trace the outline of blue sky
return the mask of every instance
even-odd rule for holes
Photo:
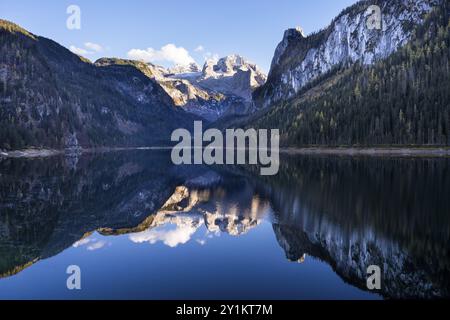
[[[0,18],[15,22],[31,32],[52,39],[65,46],[79,52],[93,61],[102,56],[127,58],[132,57],[152,60],[154,63],[169,66],[176,62],[195,60],[199,64],[203,64],[205,57],[220,56],[237,53],[256,63],[268,72],[275,48],[282,38],[284,30],[291,27],[301,26],[307,34],[327,26],[341,10],[356,2],[356,0],[230,0],[223,1],[207,0],[131,0],[127,1],[85,0],[58,1],[50,0],[0,0]],[[66,12],[68,6],[74,4],[81,8],[81,30],[69,30],[66,26],[66,21],[69,16]]]

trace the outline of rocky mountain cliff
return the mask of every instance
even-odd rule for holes
[[[367,9],[367,2],[361,2],[345,10],[326,30],[305,38],[299,30],[287,31],[285,44],[278,48],[267,83],[254,93],[255,104],[261,108],[253,115],[228,121],[226,127],[279,128],[281,136],[281,144],[288,147],[321,146],[433,145],[450,146],[450,90],[450,18],[449,2],[429,0],[413,1],[377,1],[382,9],[382,30],[367,30],[362,20]],[[352,22],[343,26],[338,27],[342,21]]]
[[[197,99],[198,95],[194,95],[194,99],[187,97],[185,106],[185,110],[204,117],[208,120],[214,121],[220,118],[251,114],[254,110],[252,95],[255,90],[265,83],[267,77],[259,67],[238,55],[231,55],[220,59],[218,61],[210,60],[206,61],[201,72],[193,73],[176,74],[169,77],[183,82],[191,91],[200,91],[209,95],[209,99]]]
[[[99,66],[112,65],[132,65],[137,67],[150,78],[158,82],[161,86],[172,99],[175,105],[190,113],[201,117],[208,121],[214,121],[222,117],[228,116],[249,114],[253,111],[252,92],[266,82],[266,76],[256,65],[237,55],[230,55],[217,61],[211,60],[206,61],[202,69],[195,63],[185,66],[180,65],[167,69],[150,63],[110,58],[101,58],[94,63]]]
[[[171,98],[158,82],[147,75],[160,71],[156,67],[143,72],[140,63],[106,64],[93,64],[78,56],[51,40],[34,35],[14,24],[0,19],[0,79],[1,83],[0,98],[0,149],[18,149],[32,146],[48,148],[118,146],[143,146],[167,144],[174,129],[182,126],[189,127],[195,117],[174,106]]]
[[[254,93],[255,100],[258,106],[267,107],[279,101],[288,99],[313,80],[329,72],[336,67],[357,62],[368,65],[387,57],[409,41],[415,26],[422,23],[425,17],[441,0],[377,0],[373,1],[362,1],[344,10],[327,28],[306,37],[301,28],[290,29],[285,32],[283,39],[276,49],[267,83]],[[371,5],[377,5],[381,10],[381,30],[367,28],[367,21],[374,11],[368,10]]]
[[[267,77],[258,66],[249,62],[239,55],[232,55],[220,59],[216,62],[210,60],[206,62],[203,68],[201,77],[197,81],[200,86],[213,90],[216,90],[235,95],[239,97],[243,98],[247,101],[251,101],[252,97],[252,91],[265,83]]]

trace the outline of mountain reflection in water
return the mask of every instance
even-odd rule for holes
[[[37,266],[36,262],[47,259],[49,263],[69,248],[85,248],[95,252],[109,245],[108,240],[124,235],[129,243],[163,245],[169,250],[182,247],[193,241],[199,244],[197,252],[211,239],[224,234],[241,239],[267,224],[271,224],[273,239],[265,235],[262,241],[275,241],[289,261],[305,263],[294,268],[302,268],[309,263],[326,263],[346,283],[360,292],[365,292],[367,266],[378,265],[383,270],[381,295],[386,298],[420,298],[449,297],[450,259],[448,243],[450,239],[450,159],[400,159],[303,156],[282,158],[279,176],[259,177],[257,168],[189,166],[172,166],[168,152],[138,151],[86,155],[79,158],[23,159],[9,159],[0,161],[0,297],[8,297],[7,288],[14,288],[14,282],[2,284]],[[252,256],[235,246],[224,245],[229,240],[221,239],[226,257],[237,257],[229,252],[241,255],[232,265],[242,264],[241,273],[250,272],[244,268]],[[268,289],[258,282],[251,283],[255,292],[277,291],[276,280],[284,270],[269,270],[274,281]],[[329,275],[318,267],[319,278],[328,279]],[[252,241],[253,250],[263,250],[257,241]],[[205,273],[213,263],[205,259]],[[127,273],[113,276],[127,280]],[[113,247],[118,256],[124,253]],[[297,298],[286,293],[285,298]],[[327,297],[341,298],[330,293]],[[266,269],[273,265],[268,260]],[[160,259],[168,258],[158,253]],[[136,255],[134,259],[144,259]]]

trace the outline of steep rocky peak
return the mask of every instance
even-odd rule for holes
[[[240,68],[247,64],[247,63],[244,58],[238,55],[234,54],[235,55],[230,55],[220,59],[219,60],[214,68],[216,72],[230,73],[231,72],[235,71]]]
[[[265,82],[265,76],[261,69],[255,64],[250,62],[242,56],[236,54],[232,54],[224,57],[216,61],[211,59],[206,61],[203,67],[202,73],[204,78],[214,77],[233,76],[240,71],[256,73],[258,76],[263,77]]]
[[[301,27],[297,27],[295,28],[291,28],[286,30],[284,33],[283,39],[277,47],[275,51],[274,57],[272,63],[271,69],[273,69],[275,65],[277,65],[280,61],[281,56],[284,54],[289,45],[297,43],[306,38],[302,28]]]
[[[421,24],[428,13],[443,0],[397,0],[393,1],[383,0],[367,0],[356,3],[341,12],[331,23],[327,28],[306,37],[300,28],[289,29],[285,32],[282,40],[276,49],[269,74],[267,85],[256,93],[255,99],[259,105],[267,106],[277,101],[291,97],[312,80],[330,71],[335,67],[347,63],[354,63],[358,62],[368,65],[387,57],[408,42],[415,27]],[[369,28],[367,21],[373,11],[368,10],[373,4],[381,9],[381,28]]]
[[[305,34],[303,30],[300,26],[295,27],[297,28],[291,28],[286,30],[284,34],[283,41],[284,39],[288,40],[292,38],[306,38]]]

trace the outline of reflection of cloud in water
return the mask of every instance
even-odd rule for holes
[[[83,238],[85,239],[82,239],[78,241],[73,244],[73,247],[76,248],[86,245],[92,241],[92,240],[88,238]]]
[[[87,249],[89,251],[93,251],[101,249],[107,244],[106,242],[101,240],[99,242],[97,239],[93,238],[85,238],[83,239],[82,239],[73,244],[73,247],[76,248],[87,246],[86,250]]]
[[[106,242],[104,241],[97,241],[99,242],[95,242],[87,247],[87,250],[92,251],[98,250],[103,248],[106,244]]]
[[[200,239],[198,239],[197,242],[199,244],[202,246],[204,246],[206,244],[206,240]]]
[[[191,238],[191,237],[197,230],[199,226],[185,224],[179,225],[174,224],[170,224],[161,226],[154,229],[150,229],[136,234],[130,235],[130,240],[136,243],[140,243],[149,242],[150,244],[154,244],[158,242],[162,242],[166,245],[173,248],[177,247],[178,245],[187,243]]]

